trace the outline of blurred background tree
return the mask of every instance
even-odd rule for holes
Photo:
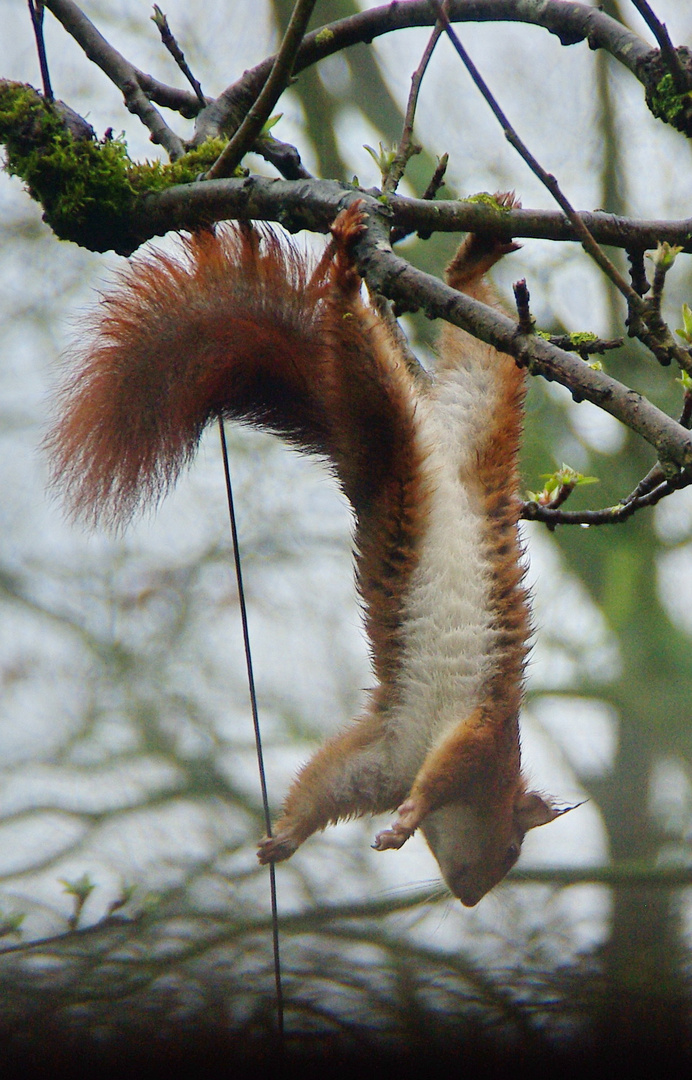
[[[166,1045],[201,1029],[246,1050],[275,1029],[266,873],[255,865],[254,845],[263,830],[217,447],[206,439],[197,465],[157,514],[119,537],[85,535],[65,522],[45,493],[45,464],[38,450],[59,353],[79,328],[80,313],[120,259],[57,242],[16,179],[0,176],[2,280],[0,644],[0,919],[3,983],[0,1019],[9,1047],[38,1046],[46,1034],[107,1049],[119,1041]],[[369,852],[373,823],[352,822],[315,839],[277,873],[288,1037],[336,1056],[344,1047],[521,1046],[537,1050],[568,1046],[602,1029],[612,1041],[688,1047],[692,722],[692,502],[688,489],[614,527],[525,527],[538,626],[524,726],[528,768],[536,785],[586,805],[527,842],[518,874],[469,912],[438,890],[435,864],[418,838],[394,857]],[[350,579],[349,514],[323,470],[254,433],[234,432],[231,445],[260,706],[274,806],[313,745],[355,711],[370,674]],[[690,204],[692,182],[687,141],[648,113],[640,84],[604,51],[568,48],[539,27],[491,22],[461,24],[462,38],[536,156],[559,180],[574,205],[635,217],[682,218]],[[400,138],[409,82],[430,33],[425,27],[386,35],[308,68],[282,98],[277,136],[298,147],[315,175],[373,186],[381,181],[364,144],[390,146]],[[548,195],[514,154],[447,42],[441,40],[423,84],[414,133],[426,150],[410,162],[402,192],[421,195],[437,154],[450,153],[445,197],[516,188],[525,206],[552,208]],[[527,489],[564,462],[601,482],[574,492],[569,507],[615,504],[655,462],[651,449],[611,417],[536,378],[530,387],[523,466]],[[501,290],[525,275],[538,326],[553,333],[590,329],[606,339],[623,333],[624,304],[576,246],[529,240],[498,277]],[[165,12],[195,74],[212,94],[274,51],[291,14],[290,0],[215,5],[171,0]],[[54,90],[101,133],[124,126],[132,158],[156,153],[113,89],[47,12],[47,48]],[[98,0],[87,11],[106,38],[141,68],[171,83],[176,75],[140,0],[114,5]],[[671,369],[661,369],[636,342],[606,356],[607,370],[676,416],[683,395]],[[6,34],[0,42],[0,76],[39,84],[30,17],[20,0],[0,0]],[[457,239],[439,233],[402,246],[412,263],[439,274]],[[664,313],[674,328],[692,291],[688,260],[680,257],[668,279]],[[658,0],[655,6],[676,44],[690,40],[692,12],[671,0]],[[631,3],[607,1],[604,10],[648,40],[653,39]],[[372,5],[336,0],[316,6],[314,27]],[[429,356],[431,327],[418,316],[403,320],[415,348]],[[251,154],[249,168],[273,176],[271,167]]]

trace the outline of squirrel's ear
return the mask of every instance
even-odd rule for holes
[[[575,808],[583,803],[560,808],[554,806],[537,792],[525,792],[517,797],[514,807],[514,812],[517,823],[525,833],[530,829],[547,823]]]

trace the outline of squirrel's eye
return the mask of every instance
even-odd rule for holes
[[[518,859],[520,852],[520,846],[515,843],[511,843],[508,848],[505,857],[508,864],[511,865]]]

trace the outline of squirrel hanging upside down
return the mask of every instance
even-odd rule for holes
[[[259,843],[260,862],[285,860],[314,832],[347,817],[396,810],[399,817],[375,839],[375,849],[398,848],[420,826],[452,893],[472,907],[516,863],[525,832],[564,813],[526,785],[520,770],[519,713],[530,623],[517,526],[519,512],[517,458],[525,380],[513,359],[447,323],[442,330],[439,361],[432,381],[415,380],[386,322],[365,301],[350,251],[365,222],[356,203],[337,216],[330,249],[317,266],[270,230],[244,225],[200,232],[182,241],[182,253],[153,252],[134,260],[101,305],[75,371],[59,394],[59,418],[48,440],[55,486],[65,489],[72,511],[88,519],[125,522],[142,503],[158,498],[192,458],[205,425],[221,416],[274,432],[293,446],[327,459],[353,509],[356,581],[364,606],[376,684],[362,715],[324,745],[302,769],[289,791],[273,835]],[[448,284],[490,305],[496,301],[484,273],[514,246],[469,234],[447,271]]]

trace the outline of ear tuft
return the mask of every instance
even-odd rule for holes
[[[524,832],[532,828],[551,822],[556,818],[583,804],[582,802],[573,805],[560,808],[555,807],[550,800],[546,800],[537,792],[524,792],[515,799],[514,809],[515,819]]]

